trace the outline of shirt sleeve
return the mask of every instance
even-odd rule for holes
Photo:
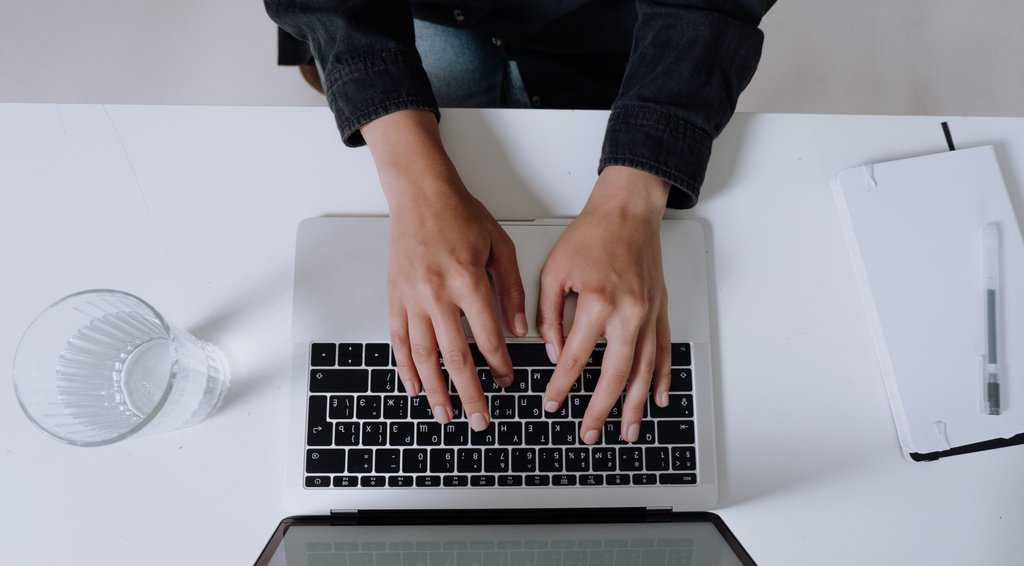
[[[696,204],[710,156],[712,142],[732,117],[739,95],[752,79],[761,55],[763,34],[757,25],[775,0],[637,0],[638,15],[630,57],[618,96],[611,108],[598,171],[609,165],[630,166],[661,177],[671,185],[668,203],[671,208],[690,208]]]
[[[333,112],[344,143],[352,147],[366,144],[359,129],[375,119],[400,110],[417,109],[430,111],[439,118],[437,104],[416,48],[411,11],[407,0],[263,0],[268,14],[280,27],[295,37],[308,43],[321,72],[329,106]]]

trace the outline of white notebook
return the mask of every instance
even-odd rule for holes
[[[833,189],[867,312],[901,447],[907,457],[917,461],[1024,443],[1024,240],[992,147],[986,146],[851,168],[835,175]],[[1001,241],[998,263],[1001,273],[997,330],[1001,377],[1001,415],[990,415],[985,412],[986,292],[983,278],[982,233],[985,224],[998,223]]]

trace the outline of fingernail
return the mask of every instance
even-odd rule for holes
[[[488,425],[487,419],[484,414],[477,412],[479,413],[473,413],[470,418],[470,427],[475,431],[482,431],[486,429]]]
[[[630,443],[636,442],[639,436],[639,424],[635,423],[630,425],[629,424],[624,440]]]
[[[585,444],[593,444],[597,442],[599,434],[598,430],[588,430],[583,435],[583,440]]]
[[[553,343],[545,343],[545,348],[547,355],[549,359],[552,364],[557,364],[558,353],[556,348]]]
[[[451,413],[449,409],[445,407],[438,405],[433,408],[433,413],[437,421],[442,424],[446,424],[451,421]]]
[[[527,321],[524,313],[517,313],[514,318],[514,331],[516,335],[521,337],[526,335],[528,328]]]
[[[658,394],[658,405],[662,407],[666,407],[669,402],[669,395],[667,391],[663,391]]]
[[[546,401],[544,408],[545,412],[549,413],[553,413],[559,410],[559,403],[555,401]]]

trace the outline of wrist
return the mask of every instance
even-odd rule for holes
[[[602,172],[587,203],[586,207],[612,208],[628,216],[649,219],[661,219],[666,209],[669,190],[669,184],[659,177],[634,168],[622,166],[608,166]]]

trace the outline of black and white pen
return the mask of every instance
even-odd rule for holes
[[[998,351],[998,320],[1000,291],[999,286],[1000,273],[999,264],[1001,246],[999,224],[994,221],[985,225],[982,232],[982,263],[985,298],[986,349],[984,369],[984,399],[987,415],[999,415],[1002,411],[1000,373]]]

